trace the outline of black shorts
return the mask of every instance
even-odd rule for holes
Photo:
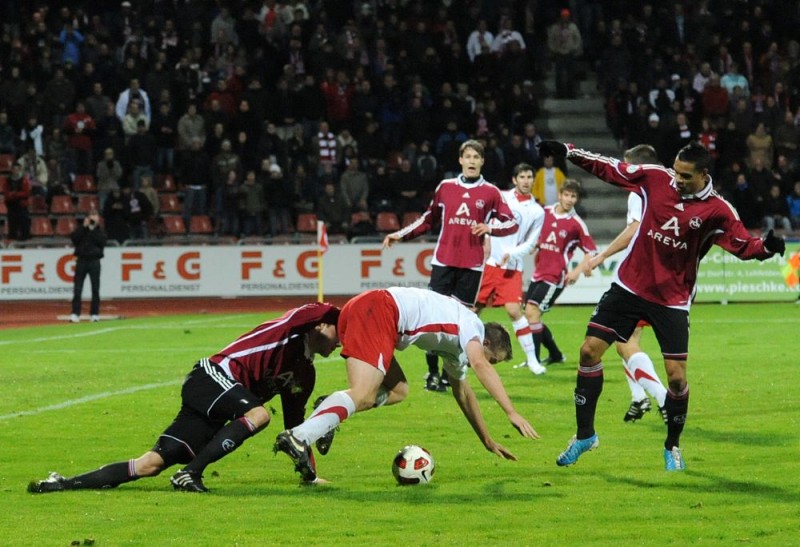
[[[451,296],[455,298],[467,306],[474,307],[478,294],[481,283],[483,272],[464,268],[458,268],[454,267],[433,265],[429,285],[429,289],[440,294]]]
[[[665,359],[676,360],[686,360],[688,355],[689,327],[689,315],[688,311],[668,307],[650,302],[624,289],[614,283],[608,291],[602,296],[593,313],[587,327],[586,335],[599,338],[610,344],[616,341],[626,342],[633,332],[640,320],[645,320],[651,325]]]
[[[563,287],[560,288],[550,283],[544,281],[530,282],[526,295],[526,303],[531,303],[536,305],[542,313],[547,312],[563,291]]]
[[[226,423],[240,417],[253,408],[261,406],[262,402],[246,388],[228,377],[222,368],[206,359],[201,359],[187,376],[182,388],[182,406],[174,420],[161,435],[153,450],[161,455],[170,465],[176,463],[189,463],[196,455]],[[177,458],[175,453],[179,444],[181,453]]]

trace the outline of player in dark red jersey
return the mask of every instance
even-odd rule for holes
[[[581,454],[597,446],[598,438],[594,428],[596,406],[603,386],[602,356],[613,341],[626,341],[642,318],[651,324],[662,351],[669,386],[665,404],[668,421],[664,452],[666,470],[682,470],[686,467],[678,444],[688,412],[689,389],[686,376],[689,332],[689,312],[700,261],[714,243],[743,260],[765,259],[785,251],[785,242],[770,231],[764,239],[750,236],[732,206],[715,192],[709,172],[710,158],[707,150],[697,143],[691,143],[679,150],[671,170],[657,165],[635,165],[575,148],[570,144],[548,141],[541,144],[542,152],[559,154],[605,181],[641,195],[643,203],[642,219],[614,277],[611,288],[603,295],[590,320],[582,347],[574,397],[576,409],[577,432],[556,463],[562,466],[574,464]]]
[[[597,252],[597,247],[589,232],[587,227],[574,208],[580,193],[580,183],[569,178],[558,192],[558,201],[554,204],[546,207],[542,230],[538,241],[534,272],[526,294],[525,314],[532,332],[537,359],[540,359],[540,348],[543,344],[550,353],[542,365],[563,362],[565,357],[558,347],[549,329],[542,321],[542,315],[550,309],[562,292],[566,284],[574,284],[582,273],[590,272],[588,259]],[[576,248],[581,248],[585,254],[585,258],[578,267],[570,270],[569,263]]]
[[[435,226],[441,223],[441,229],[432,260],[432,271],[429,288],[438,293],[455,298],[470,308],[474,309],[481,282],[485,258],[483,243],[485,235],[504,236],[515,233],[518,229],[513,213],[503,198],[498,188],[483,178],[480,171],[484,163],[484,148],[478,141],[468,140],[461,145],[459,151],[459,162],[462,167],[462,174],[457,177],[440,181],[429,207],[418,220],[398,231],[387,235],[383,242],[384,249],[392,246],[395,242],[413,239],[430,231]],[[427,357],[429,371],[426,388],[434,390],[445,390],[447,378],[439,376],[438,357],[429,353]],[[495,223],[489,224],[490,219],[496,219]]]
[[[173,422],[161,435],[153,448],[138,458],[108,464],[96,470],[68,478],[54,472],[46,479],[29,483],[28,492],[43,493],[65,490],[109,488],[144,477],[151,477],[178,463],[188,464],[169,479],[175,489],[191,492],[208,492],[202,481],[202,471],[209,465],[238,448],[246,440],[267,427],[271,418],[263,404],[280,394],[285,428],[293,427],[303,422],[306,404],[315,384],[314,354],[328,356],[339,344],[336,327],[340,310],[332,305],[314,303],[290,310],[280,317],[266,322],[240,337],[213,356],[200,360],[188,375],[182,387],[182,407]]]

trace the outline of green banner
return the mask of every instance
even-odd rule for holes
[[[792,301],[798,298],[798,288],[789,287],[786,283],[782,271],[787,262],[785,257],[775,256],[762,262],[756,260],[742,261],[718,247],[714,246],[702,261],[698,274],[696,302],[721,302]],[[795,252],[794,245],[787,245],[786,257]]]

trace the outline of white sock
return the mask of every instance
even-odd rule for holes
[[[311,444],[324,435],[335,428],[342,422],[356,412],[355,404],[349,395],[344,391],[337,391],[327,397],[304,422],[291,430],[293,436],[299,440]]]
[[[645,352],[639,352],[631,356],[628,362],[628,367],[632,375],[643,388],[655,399],[660,407],[664,406],[667,391],[660,379],[655,369],[653,362]]]
[[[530,326],[526,318],[524,316],[519,319],[512,322],[512,326],[522,349],[526,355],[527,364],[540,364],[536,356],[535,347]]]
[[[648,397],[642,386],[637,383],[633,376],[633,372],[629,367],[629,363],[623,359],[622,361],[626,379],[630,389],[633,401],[641,401]]]

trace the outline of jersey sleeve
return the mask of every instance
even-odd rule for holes
[[[410,224],[402,228],[398,233],[403,241],[411,240],[430,231],[436,225],[441,221],[441,194],[443,183],[440,183],[435,192],[434,196],[425,212],[416,220]]]
[[[628,195],[627,210],[627,215],[626,224],[629,225],[635,222],[641,222],[642,216],[642,198],[637,194],[632,192]]]
[[[526,237],[523,241],[510,251],[510,262],[512,266],[518,261],[523,259],[527,255],[531,254],[538,243],[544,223],[545,212],[540,206],[536,211],[533,221]]]
[[[729,209],[720,232],[714,241],[715,244],[742,260],[764,260],[774,255],[765,248],[763,240],[758,237],[751,236],[739,218],[737,213],[727,202],[726,205]]]
[[[518,231],[519,227],[510,208],[498,189],[496,193],[495,207],[491,216],[497,221],[491,224],[491,235],[500,237],[514,234]]]
[[[315,383],[316,370],[310,362],[302,366],[299,366],[295,372],[295,379],[292,385],[284,389],[280,392],[281,404],[283,414],[284,428],[289,429],[301,424],[304,421],[307,402],[314,389]]]
[[[569,151],[567,158],[573,163],[604,181],[613,185],[635,192],[639,192],[639,186],[647,181],[649,172],[653,170],[666,171],[663,167],[654,165],[641,165],[625,163],[617,159],[586,151],[581,149],[574,148]]]

